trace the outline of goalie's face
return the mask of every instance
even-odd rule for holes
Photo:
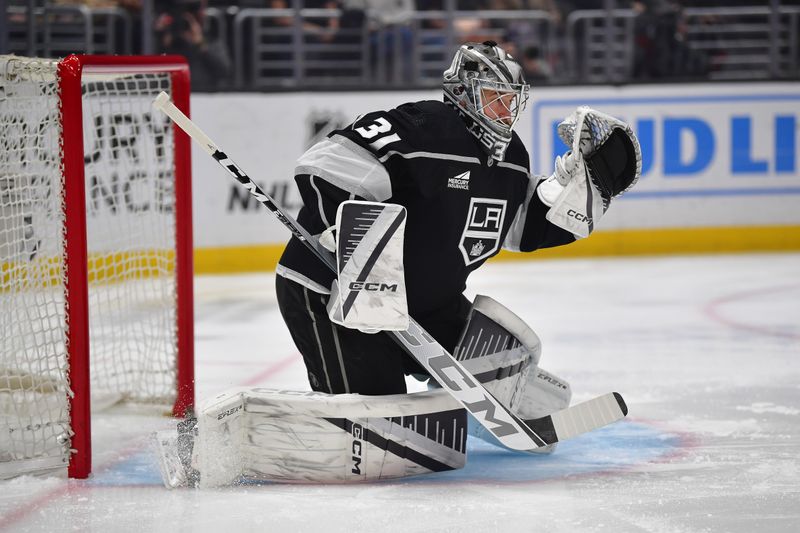
[[[492,121],[496,123],[500,123],[506,126],[510,129],[514,124],[518,116],[519,104],[519,97],[517,93],[485,88],[481,90],[481,112]]]
[[[485,117],[488,126],[499,134],[510,136],[512,129],[516,123],[525,107],[528,96],[528,84],[512,84],[495,82],[483,79],[473,80],[475,85],[473,92],[476,110],[481,116]]]

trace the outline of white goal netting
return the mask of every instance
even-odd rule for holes
[[[72,236],[64,230],[69,211],[64,198],[64,184],[77,177],[64,171],[61,137],[81,130],[60,123],[60,107],[77,104],[63,100],[58,89],[57,62],[0,58],[0,304],[0,478],[5,470],[48,468],[68,463],[74,424],[69,410],[71,353],[67,335],[69,328],[89,324],[91,385],[93,407],[122,400],[169,404],[175,400],[177,339],[176,316],[174,155],[172,129],[164,116],[152,111],[151,101],[162,90],[170,91],[170,77],[166,73],[82,75],[85,205],[89,291],[89,317],[69,313],[69,287],[65,287],[65,244]]]

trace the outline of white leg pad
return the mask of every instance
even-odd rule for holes
[[[212,487],[230,484],[238,480],[324,482],[339,483],[394,478],[462,468],[466,461],[466,413],[445,390],[388,396],[334,395],[310,392],[280,391],[260,388],[229,391],[207,401],[198,417],[199,430],[193,463],[200,472],[200,487]]]
[[[531,419],[540,418],[569,407],[572,392],[570,386],[565,380],[539,367],[530,371],[527,375],[520,394],[516,396],[511,406],[512,411],[523,419]]]
[[[541,355],[541,343],[535,332],[516,315],[494,300],[479,294],[475,299],[470,317],[454,354],[467,370],[515,414],[523,419],[532,419],[547,416],[569,406],[571,391],[569,383],[538,366]],[[471,431],[472,435],[495,444],[499,444],[484,427],[475,426]],[[548,453],[554,450],[555,444],[534,450],[538,453]]]
[[[513,313],[490,297],[479,295],[474,300],[469,321],[454,352],[456,359],[493,395],[502,403],[510,406],[523,387],[528,373],[535,371],[541,354],[541,343],[535,332]]]

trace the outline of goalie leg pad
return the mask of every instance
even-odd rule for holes
[[[479,295],[474,300],[467,324],[454,351],[454,357],[499,401],[505,405],[511,405],[514,398],[519,392],[528,372],[537,366],[541,352],[541,343],[535,332],[513,313],[490,297]]]
[[[462,468],[466,461],[466,412],[446,391],[440,390],[421,393],[382,396],[336,395],[312,392],[279,391],[268,389],[246,389],[224,393],[207,403],[198,419],[199,423],[195,462],[200,472],[200,487],[212,487],[230,484],[242,479],[259,481],[340,483],[395,478]]]
[[[571,400],[571,387],[567,381],[542,368],[538,367],[527,374],[524,384],[511,407],[518,416],[523,419],[537,419],[567,408]]]
[[[546,416],[569,406],[571,395],[569,383],[538,366],[541,355],[541,342],[533,330],[511,311],[487,296],[479,295],[475,299],[467,325],[453,354],[471,374],[501,402],[508,406],[513,413],[523,419],[534,419]],[[469,423],[469,434],[498,446],[503,446],[489,431],[471,417]],[[555,445],[550,445],[533,451],[539,453],[548,453],[554,451]]]
[[[569,406],[571,398],[571,388],[566,381],[539,367],[527,372],[519,392],[510,408],[514,414],[524,420],[537,419],[565,409]],[[478,438],[496,446],[506,447],[470,415],[468,423],[469,435]],[[543,447],[529,450],[528,453],[545,454],[553,453],[557,446],[557,442]]]

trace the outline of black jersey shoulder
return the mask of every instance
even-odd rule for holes
[[[474,144],[472,137],[461,118],[449,107],[444,102],[432,100],[426,100],[398,106],[392,113],[399,120],[414,126],[414,137],[412,141],[420,151],[437,152],[465,155],[471,155],[474,150]]]
[[[504,162],[517,166],[522,167],[528,172],[530,168],[530,156],[528,151],[523,142],[520,138],[517,132],[513,132],[511,143],[509,145],[505,155]]]
[[[462,145],[464,150],[469,150],[470,154],[475,154],[474,149],[478,144],[458,114],[449,106],[443,102],[430,100],[407,104],[398,107],[397,111],[412,117],[423,123],[419,132],[421,142],[431,147],[450,147],[450,153],[457,153],[452,147]],[[528,172],[530,167],[530,157],[527,149],[517,133],[513,132],[511,141],[505,155],[504,162],[523,168]]]
[[[451,109],[442,101],[428,100],[413,102],[403,104],[392,110],[399,120],[404,120],[418,128],[422,128],[429,133],[437,133],[458,131],[466,129],[463,123],[456,113]]]
[[[442,102],[433,100],[425,100],[414,102],[404,103],[389,111],[391,116],[411,129],[420,129],[423,135],[436,133],[451,132],[455,129],[460,130],[466,129],[458,115]]]
[[[402,104],[393,109],[374,111],[361,116],[348,126],[330,133],[329,137],[342,136],[364,148],[382,161],[393,152],[403,154],[422,152],[459,156],[485,162],[487,157],[476,138],[472,135],[458,113],[442,101],[426,100]],[[529,167],[529,153],[515,131],[503,161],[517,167],[523,167],[527,173]]]
[[[403,153],[422,152],[461,154],[465,155],[472,150],[469,133],[464,124],[455,112],[439,101],[428,100],[403,104],[389,110],[374,111],[361,116],[349,126],[332,132],[329,137],[344,136],[379,157],[391,151]]]

